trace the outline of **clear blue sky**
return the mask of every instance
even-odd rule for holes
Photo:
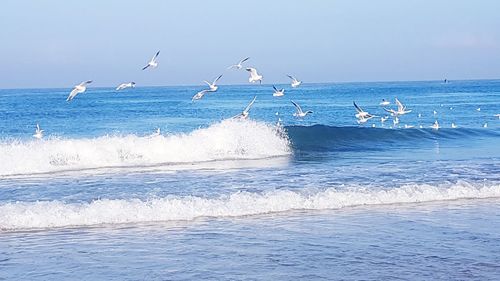
[[[87,1],[48,0],[44,1],[3,0],[0,7],[0,88],[57,87],[70,87],[84,80],[93,79],[96,86],[114,86],[122,82],[134,80],[140,85],[196,85],[205,79],[211,79],[224,72],[227,66],[246,56],[250,56],[249,65],[257,67],[264,76],[264,83],[288,82],[285,74],[290,73],[307,82],[373,81],[500,78],[500,1],[434,0],[348,0],[338,1],[316,0],[301,1],[261,0],[243,1],[229,0],[211,1],[193,0],[171,1],[129,1],[125,0]],[[157,50],[161,50],[159,67],[153,71],[140,71],[142,67]],[[221,83],[236,84],[245,83],[248,75],[234,72],[226,74]]]

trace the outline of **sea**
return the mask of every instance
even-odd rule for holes
[[[470,81],[445,81],[303,84],[296,89],[286,85],[275,85],[286,90],[284,97],[273,97],[272,85],[221,85],[218,90],[193,103],[190,98],[205,86],[139,87],[118,92],[111,88],[90,87],[71,102],[65,102],[71,89],[0,89],[0,280],[500,280],[500,117],[500,80],[475,80]],[[379,104],[384,99],[392,103],[385,107],[395,109],[396,97],[412,112],[399,117],[399,123]],[[375,117],[362,124],[357,124],[353,102]],[[314,112],[303,118],[294,117],[295,108],[291,100]],[[246,120],[234,118],[255,98]],[[42,139],[33,138],[37,123],[45,131]],[[431,127],[437,121],[441,128]]]

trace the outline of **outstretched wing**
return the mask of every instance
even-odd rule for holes
[[[297,112],[301,113],[302,111],[301,107],[296,103],[293,101],[290,102],[296,107],[297,111]]]
[[[395,101],[397,105],[398,109],[398,111],[404,111],[405,108],[403,104],[396,98],[395,97]]]
[[[287,75],[287,77],[288,77],[294,81],[296,81],[298,80],[294,77],[290,75]]]
[[[256,97],[255,95],[253,99],[244,110],[243,113],[248,113],[250,110],[256,99]]]
[[[238,63],[241,64],[245,62],[251,58],[249,57],[247,57],[245,58]]]
[[[353,104],[356,109],[357,112],[359,113],[364,112],[353,100]]]
[[[151,61],[155,61],[158,56],[159,56],[160,52],[159,50],[154,56]]]
[[[220,75],[213,81],[213,85],[217,84],[216,83],[223,75],[222,74]]]

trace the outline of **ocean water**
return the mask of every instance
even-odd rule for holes
[[[270,85],[220,86],[218,92],[209,94],[199,101],[191,103],[191,97],[204,87],[143,87],[117,92],[110,88],[90,88],[70,103],[64,102],[71,89],[42,89],[0,90],[0,280],[394,280],[499,280],[500,273],[500,118],[500,80],[475,81],[309,84],[293,89],[286,85],[276,85],[286,89],[284,97],[273,97]],[[388,115],[378,103],[383,99],[390,100],[392,108],[396,97],[412,110],[394,126],[392,116],[382,124],[378,116],[361,125],[356,123],[353,101],[371,113],[380,116]],[[292,100],[314,113],[302,119],[294,118]],[[230,119],[242,111],[255,95],[256,99],[248,120]],[[46,136],[41,141],[32,137],[38,122]],[[430,127],[436,120],[442,126],[438,131]],[[152,135],[157,128],[161,129],[161,136]]]

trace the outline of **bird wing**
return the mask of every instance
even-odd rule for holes
[[[70,92],[69,96],[68,96],[66,101],[71,101],[78,93],[78,89],[76,87]]]
[[[356,109],[357,112],[360,113],[364,112],[353,100],[353,104]]]
[[[217,84],[216,83],[223,75],[222,74],[220,75],[213,81],[213,85]]]
[[[253,100],[250,102],[244,110],[243,113],[248,113],[254,103],[256,99],[256,96],[254,96]]]
[[[241,64],[245,62],[251,58],[249,57],[247,57],[243,59],[238,63]]]
[[[237,67],[237,65],[232,65],[227,68],[227,69],[231,69]]]
[[[297,79],[290,75],[287,75],[287,77],[288,77],[294,81],[297,81]]]
[[[200,99],[210,90],[203,90],[201,91],[200,91],[192,97],[192,101]]]
[[[151,61],[155,61],[158,56],[160,53],[160,51],[158,51],[153,57],[151,60]]]
[[[302,113],[302,109],[301,108],[298,104],[293,101],[290,102],[296,107],[298,113]]]
[[[395,97],[395,101],[397,105],[398,109],[398,111],[404,111],[405,108],[403,104],[396,98]]]
[[[252,76],[252,77],[257,75],[257,70],[254,68],[246,68],[246,71],[249,71],[251,76]]]
[[[277,88],[273,85],[274,86],[272,86],[275,92],[279,92]]]
[[[143,70],[147,69],[150,65],[149,62],[147,65],[142,68],[142,70]]]

